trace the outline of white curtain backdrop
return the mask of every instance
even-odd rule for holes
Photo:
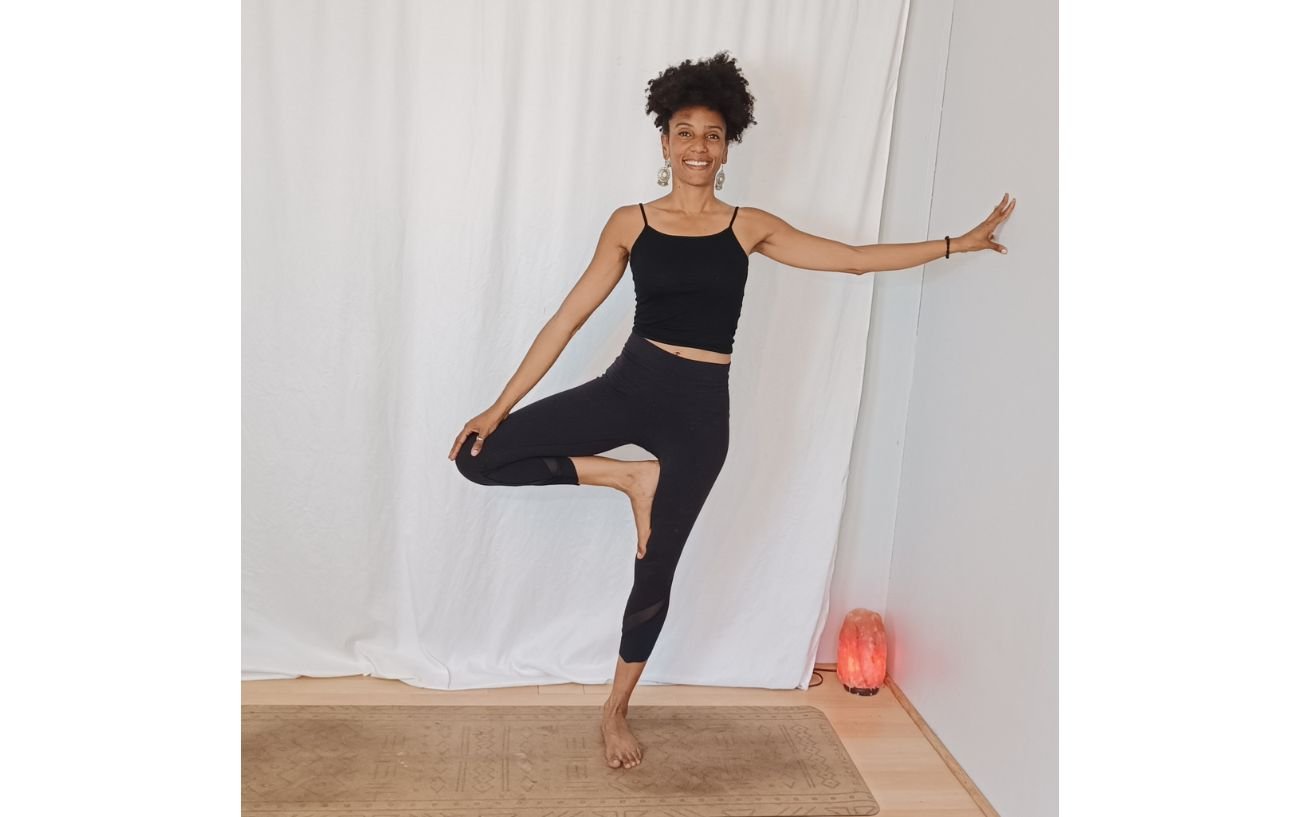
[[[587,486],[486,487],[467,482],[445,456],[464,422],[490,405],[591,258],[598,233],[614,207],[658,198],[659,136],[644,108],[646,83],[669,65],[729,50],[751,83],[757,122],[730,151],[723,202],[767,209],[805,231],[855,244],[876,242],[907,1],[781,1],[313,2],[246,0],[243,9],[243,679],[370,674],[439,690],[611,680],[637,541],[629,501],[614,490]],[[825,616],[865,357],[873,277],[791,268],[754,254],[732,361],[730,454],[679,561],[668,619],[641,682],[806,689]],[[520,406],[601,374],[630,332],[634,303],[630,270]],[[628,445],[607,454],[629,460],[651,455]]]

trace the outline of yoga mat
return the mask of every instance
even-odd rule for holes
[[[824,714],[813,706],[631,706],[627,722],[644,750],[639,767],[609,768],[604,758],[599,706],[255,706],[243,706],[242,814],[281,817],[673,817],[875,815],[880,808]]]

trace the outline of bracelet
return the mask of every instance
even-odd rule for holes
[[[949,258],[950,242],[950,236],[945,236],[945,258]]]

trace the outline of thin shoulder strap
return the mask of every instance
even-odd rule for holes
[[[730,223],[728,224],[730,228],[733,224],[739,209],[739,206],[736,206],[735,210],[733,211],[733,215]]]
[[[645,225],[648,226],[648,219],[647,221],[646,216],[643,205],[644,204],[638,203],[639,208],[640,207]]]

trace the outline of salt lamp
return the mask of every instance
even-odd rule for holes
[[[883,683],[886,673],[886,637],[882,618],[878,613],[862,608],[856,608],[847,613],[839,634],[838,655],[836,673],[846,691],[861,695],[876,695]]]

